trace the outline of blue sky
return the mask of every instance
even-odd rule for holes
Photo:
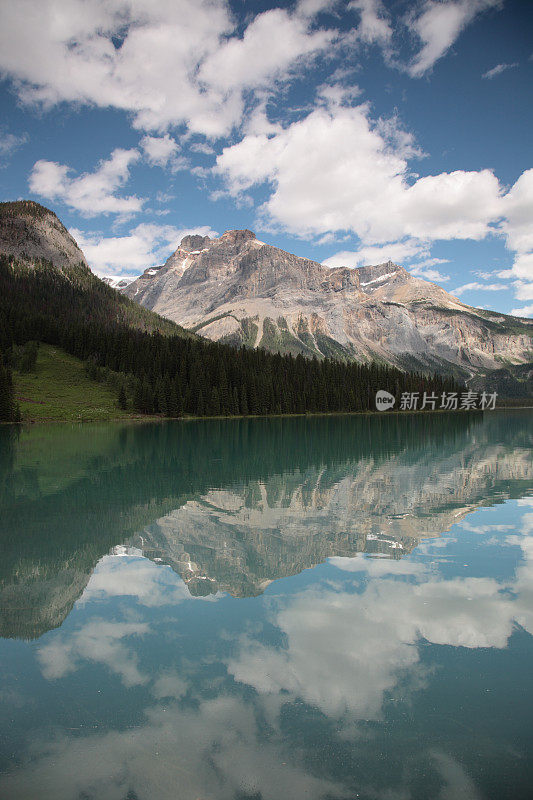
[[[394,259],[417,275],[439,283],[469,304],[533,317],[533,100],[533,3],[522,0],[303,0],[277,3],[234,0],[4,0],[0,8],[0,200],[31,197],[53,209],[81,244],[94,271],[101,275],[134,275],[166,259],[186,232],[197,230],[214,236],[230,228],[252,228],[261,240],[330,265],[354,266]]]

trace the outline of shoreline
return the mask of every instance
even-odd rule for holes
[[[87,424],[126,423],[183,422],[205,420],[262,419],[337,417],[342,416],[352,416],[371,415],[375,416],[398,415],[411,415],[465,412],[490,413],[501,411],[528,410],[533,410],[533,405],[525,406],[508,405],[510,406],[497,406],[494,410],[486,411],[479,409],[460,409],[453,411],[443,409],[405,410],[401,411],[392,409],[384,411],[372,410],[345,412],[306,412],[295,414],[236,415],[196,416],[167,417],[159,415],[146,415],[127,417],[112,417],[105,419],[58,419],[22,420],[18,422],[0,421],[0,425],[13,426],[28,426],[58,424],[70,425]]]

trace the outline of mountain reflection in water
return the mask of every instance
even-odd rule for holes
[[[522,496],[533,483],[531,431],[527,411],[506,414],[465,414],[237,420],[133,425],[43,426],[17,433],[12,429],[2,429],[2,483],[0,533],[4,556],[0,568],[1,636],[31,638],[60,625],[85,587],[97,561],[107,552],[140,552],[160,564],[167,564],[185,580],[192,595],[200,596],[222,591],[241,597],[259,595],[271,581],[293,575],[333,557],[350,557],[359,552],[397,559],[412,551],[422,539],[439,536],[476,507]]]
[[[0,798],[8,800],[336,800],[529,800],[533,778],[531,662],[533,655],[533,415],[525,410],[506,413],[305,418],[71,426],[0,429],[0,656],[3,680],[0,689]]]

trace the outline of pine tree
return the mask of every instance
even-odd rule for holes
[[[0,421],[9,422],[16,421],[17,413],[17,407],[14,400],[14,395],[11,370],[5,366],[0,359]]]
[[[127,397],[124,383],[122,383],[120,389],[118,399],[118,403],[119,407],[123,410],[127,410]]]

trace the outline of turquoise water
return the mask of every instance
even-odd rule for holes
[[[475,414],[337,417],[32,427],[0,429],[0,665],[0,799],[5,800],[286,800],[430,800],[520,799],[533,797],[533,413],[520,410]]]

